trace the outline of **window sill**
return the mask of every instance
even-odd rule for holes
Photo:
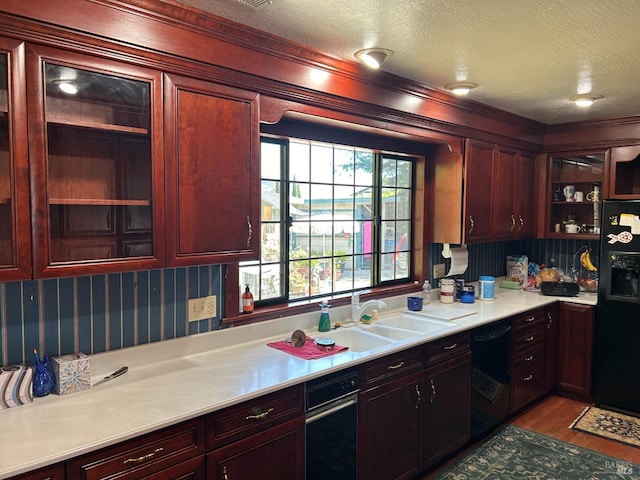
[[[351,294],[343,294],[299,302],[292,302],[285,304],[256,308],[251,314],[240,314],[233,316],[223,318],[221,323],[223,328],[246,325],[263,321],[316,311],[319,309],[318,305],[325,299],[329,299],[332,306],[340,306],[349,305],[351,301]],[[381,287],[368,289],[360,296],[362,302],[373,298],[382,298],[407,294],[421,290],[421,285],[416,283],[404,283],[386,287]]]

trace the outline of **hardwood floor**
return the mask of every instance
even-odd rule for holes
[[[608,455],[635,463],[640,464],[640,448],[574,430],[569,427],[580,414],[589,404],[557,396],[548,396],[510,420],[511,424],[576,445]],[[427,475],[422,480],[432,479],[435,475],[457,461],[476,445],[472,445],[465,450]]]

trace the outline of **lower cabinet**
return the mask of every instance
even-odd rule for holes
[[[423,374],[422,351],[419,347],[403,352],[387,356],[363,365],[360,370],[360,379],[361,391],[358,404],[358,478],[362,480],[369,479],[406,479],[415,477],[422,469],[421,461],[422,409],[423,389],[422,384]]]
[[[208,480],[246,480],[258,478],[266,480],[295,480],[304,478],[304,400],[303,385],[299,385],[287,389],[269,394],[211,414],[206,419],[207,439],[206,437],[207,452],[206,467]]]
[[[594,323],[594,308],[591,306],[565,302],[559,303],[557,388],[559,394],[586,401],[591,401],[592,359]]]
[[[544,371],[545,337],[545,315],[544,308],[516,316],[512,320],[512,328],[510,366],[511,389],[512,395],[510,412],[513,413],[537,399],[543,394],[545,379]]]
[[[358,472],[358,479],[406,479],[415,477],[422,470],[420,449],[422,410],[422,372],[420,371],[388,382],[365,391],[360,395],[359,406],[359,421],[358,444],[359,453]]]
[[[304,478],[304,418],[289,421],[212,451],[206,455],[207,480],[253,480],[258,478],[262,480],[298,480]]]
[[[427,468],[468,442],[470,435],[471,361],[471,352],[466,348],[466,352],[425,370],[424,378],[425,386],[424,398],[423,449],[423,468]]]
[[[205,445],[204,434],[204,420],[200,418],[169,427],[156,432],[75,458],[66,463],[66,480],[96,480],[106,478],[117,478],[127,480],[135,480],[149,478],[160,478],[168,480],[190,478],[196,480],[205,479],[204,460]]]

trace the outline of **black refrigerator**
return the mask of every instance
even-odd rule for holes
[[[593,379],[594,399],[599,406],[640,416],[640,291],[639,287],[640,267],[640,200],[618,201],[604,199],[601,216],[600,271],[598,297],[595,322]]]

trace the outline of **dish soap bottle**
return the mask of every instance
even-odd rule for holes
[[[331,326],[330,322],[329,311],[330,306],[325,299],[320,305],[321,312],[318,327],[318,332],[326,332],[331,330]]]
[[[423,304],[425,305],[430,303],[431,299],[431,286],[429,281],[425,279],[422,289]]]
[[[242,295],[242,313],[252,313],[254,310],[254,299],[252,293],[250,292],[249,285],[247,284],[244,292]]]

